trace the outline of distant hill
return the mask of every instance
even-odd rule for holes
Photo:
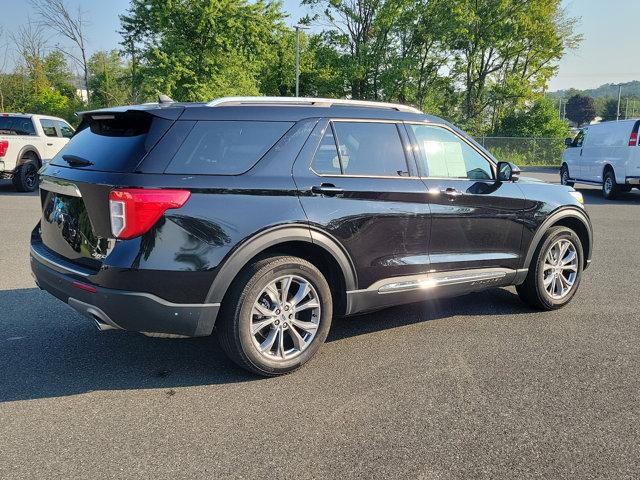
[[[618,97],[618,84],[606,84],[596,88],[584,90],[571,89],[561,90],[553,92],[549,92],[547,95],[553,98],[567,97],[572,96],[578,93],[596,98]],[[633,81],[622,84],[622,93],[623,97],[635,97],[640,98],[640,81]]]

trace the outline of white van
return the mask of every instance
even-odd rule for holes
[[[627,192],[634,188],[640,188],[640,151],[639,138],[640,119],[606,122],[587,126],[581,129],[575,138],[566,140],[567,148],[564,153],[560,174],[562,184],[572,186],[576,183],[594,184],[601,185],[604,197],[608,199],[614,199],[621,192]]]

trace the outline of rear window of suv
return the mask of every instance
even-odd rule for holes
[[[238,175],[245,172],[255,165],[278,141],[293,126],[294,122],[236,121],[198,121],[184,141],[165,171],[170,174]]]
[[[37,134],[31,118],[15,116],[0,116],[0,135],[12,135],[33,136]]]
[[[52,164],[66,167],[70,166],[69,159],[79,159],[87,163],[78,168],[112,172],[127,172],[132,171],[145,155],[152,148],[163,133],[168,129],[172,122],[141,112],[127,112],[123,113],[97,115],[84,119],[77,131],[66,146],[53,159]]]

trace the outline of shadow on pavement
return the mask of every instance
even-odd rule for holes
[[[583,194],[586,205],[603,205],[615,207],[617,205],[622,205],[627,206],[637,204],[635,205],[640,205],[640,191],[634,189],[630,192],[626,193],[620,193],[616,200],[608,200],[603,197],[601,189],[596,187],[584,187],[581,185],[576,185],[575,188]]]
[[[157,339],[130,332],[114,331],[98,332],[89,321],[46,293],[35,288],[0,291],[0,370],[0,402],[74,395],[99,390],[146,389],[168,389],[187,386],[219,384],[261,380],[231,363],[220,350],[214,338],[176,339]],[[457,315],[509,315],[531,312],[508,290],[493,290],[457,298],[396,307],[375,313],[335,320],[328,341],[333,342],[351,337]]]
[[[24,192],[17,192],[15,189],[11,180],[0,179],[0,196],[10,195],[13,196],[38,196],[39,194],[38,190],[31,192],[26,193]]]

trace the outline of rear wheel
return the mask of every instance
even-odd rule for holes
[[[32,192],[38,187],[38,169],[37,158],[31,152],[22,157],[20,165],[15,170],[12,177],[13,184],[17,191],[24,192]]]
[[[562,185],[566,185],[572,187],[574,186],[574,182],[570,181],[570,177],[568,167],[566,164],[563,164],[560,171],[560,180]]]
[[[607,169],[604,174],[602,190],[604,198],[610,200],[614,200],[618,195],[620,191],[620,188],[616,181],[615,175],[612,169]]]
[[[246,369],[264,376],[273,376],[288,373],[298,368],[311,359],[326,339],[332,319],[332,301],[330,288],[322,273],[310,262],[297,257],[278,256],[262,259],[248,266],[233,283],[224,301],[216,327],[221,347],[234,362]]]
[[[516,287],[519,296],[526,303],[535,308],[546,310],[558,309],[569,303],[577,291],[581,278],[583,267],[583,251],[581,241],[574,231],[566,227],[558,226],[550,229],[545,235],[537,248],[531,263],[528,274],[524,283]]]

